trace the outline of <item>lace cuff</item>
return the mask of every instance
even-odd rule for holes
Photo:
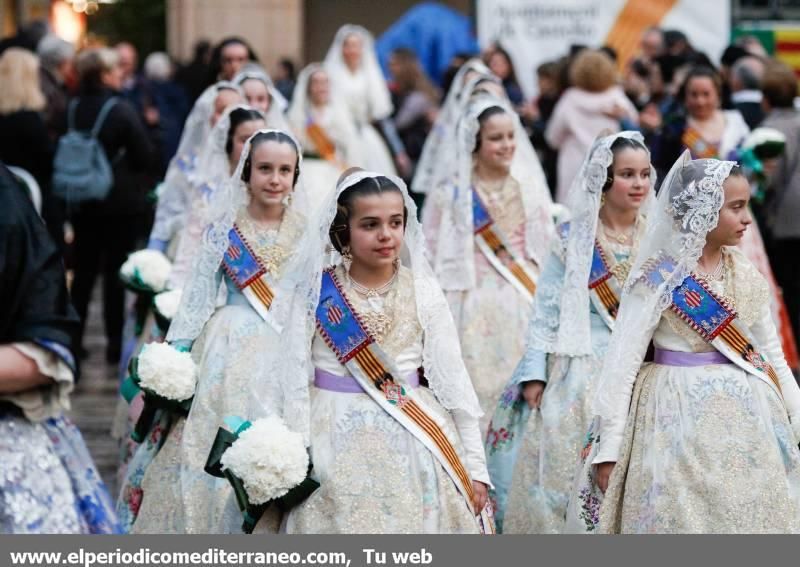
[[[74,374],[67,364],[54,353],[34,343],[27,342],[23,343],[14,343],[10,345],[27,357],[34,361],[42,374],[51,378],[54,383],[42,386],[34,389],[5,396],[1,399],[11,402],[22,410],[26,418],[34,422],[40,422],[46,419],[58,416],[70,409],[69,395],[74,387]]]

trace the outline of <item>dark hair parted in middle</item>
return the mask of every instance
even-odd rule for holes
[[[501,114],[506,114],[506,110],[500,106],[490,106],[481,112],[478,116],[479,129],[476,135],[475,147],[474,148],[473,153],[479,152],[481,145],[481,132],[480,130],[489,119],[493,116]]]
[[[374,177],[366,177],[341,192],[337,200],[337,211],[329,230],[330,240],[336,250],[341,253],[344,248],[350,244],[350,236],[349,221],[352,214],[355,201],[360,197],[372,195],[378,195],[389,192],[396,192],[402,196],[402,191],[392,180],[387,177],[381,175]],[[404,229],[407,223],[408,215],[408,209],[404,206],[403,210],[404,220]]]
[[[621,152],[626,149],[641,150],[648,152],[647,148],[639,141],[631,138],[620,136],[611,144],[610,149],[615,157]],[[614,179],[613,172],[614,163],[612,161],[607,170],[607,178],[601,192],[605,192],[609,190],[613,184]]]
[[[294,139],[283,131],[274,130],[268,131],[258,131],[250,140],[250,148],[247,157],[243,166],[241,178],[244,182],[249,182],[251,174],[252,164],[252,157],[255,150],[262,144],[270,141],[290,145],[293,149],[297,158],[295,164],[293,183],[293,188],[296,184],[300,174],[300,156],[299,149]]]
[[[258,120],[263,121],[265,120],[263,114],[255,109],[238,107],[231,111],[229,115],[230,124],[226,138],[225,151],[228,156],[230,156],[233,150],[233,143],[237,127],[246,122],[254,121]]]

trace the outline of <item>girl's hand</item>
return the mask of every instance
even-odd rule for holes
[[[537,409],[540,407],[543,393],[546,383],[539,381],[526,382],[523,388],[523,396],[531,409]]]
[[[610,476],[616,463],[614,462],[606,462],[596,465],[595,474],[595,482],[602,493],[605,493],[608,487]]]
[[[473,505],[477,515],[485,508],[488,499],[488,489],[487,485],[479,481],[472,481],[473,489]]]

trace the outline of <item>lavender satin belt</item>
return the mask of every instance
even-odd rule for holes
[[[314,385],[320,389],[340,393],[353,393],[358,394],[365,392],[355,378],[349,376],[345,377],[336,375],[315,367]],[[411,387],[416,389],[419,385],[419,375],[417,371],[414,371],[405,377],[405,383]]]
[[[731,362],[727,357],[718,351],[708,352],[685,352],[665,350],[656,348],[654,352],[654,363],[669,366],[689,367],[720,364],[730,364]]]

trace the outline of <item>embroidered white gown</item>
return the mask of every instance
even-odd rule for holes
[[[203,470],[218,429],[227,416],[247,417],[250,408],[249,385],[253,373],[267,367],[265,361],[271,344],[275,344],[277,335],[271,326],[257,313],[234,283],[225,274],[224,279],[228,293],[226,304],[214,313],[193,345],[191,351],[199,372],[197,389],[189,415],[174,422],[166,440],[151,464],[142,472],[140,504],[132,533],[241,533],[242,514],[228,503],[232,490],[227,480],[213,477]],[[253,228],[241,230],[258,256],[258,246],[269,247],[276,245],[285,252],[299,237],[304,225],[304,219],[289,209],[279,230],[255,232]],[[278,263],[270,271],[275,274],[284,258],[278,249],[271,257]],[[262,398],[275,400],[277,408],[281,393],[275,381],[276,391]],[[143,444],[139,450],[147,451]]]
[[[795,533],[800,531],[800,451],[798,447],[798,423],[790,423],[783,400],[774,387],[733,364],[684,367],[645,363],[638,372],[625,431],[610,431],[601,442],[598,455],[588,458],[599,464],[620,455],[600,510],[600,531],[628,533]],[[767,284],[754,267],[738,252],[726,250],[724,280],[711,283],[713,291],[732,300],[742,323],[748,327],[758,343],[757,348],[773,365],[781,379],[785,397],[798,397],[793,377],[785,362],[770,314]],[[643,329],[646,337],[652,336],[655,348],[683,352],[707,352],[715,350],[669,309],[663,313],[655,329]],[[596,515],[598,502],[574,497],[569,522],[578,529]]]
[[[464,361],[481,405],[484,415],[481,420],[481,431],[485,433],[506,383],[525,352],[525,338],[530,315],[530,303],[505,277],[498,272],[476,245],[474,252],[476,287],[465,291],[445,291],[459,334]],[[526,220],[520,184],[510,176],[509,182],[501,189],[490,194],[477,188],[490,214],[504,234],[519,258],[527,258],[525,243]],[[423,225],[430,251],[435,252],[441,222],[452,222],[452,216],[443,214],[452,191],[438,190],[426,204]],[[528,264],[534,273],[538,273],[538,267],[532,262]]]
[[[464,499],[448,475],[428,449],[365,393],[341,393],[312,387],[311,424],[311,452],[314,469],[312,475],[322,486],[287,516],[286,531],[292,533],[478,533],[478,525]],[[413,280],[410,271],[402,267],[398,281],[386,297],[386,313],[393,312],[392,323],[378,343],[396,362],[402,380],[422,366],[422,329],[416,315]],[[489,483],[476,420],[459,412],[449,413],[440,405],[431,391],[420,386],[415,391],[435,415],[454,445],[472,479]],[[317,332],[311,344],[314,366],[337,376],[350,377],[349,371],[339,363],[333,352]],[[355,291],[346,291],[348,300],[362,316],[370,307]],[[336,276],[344,283],[346,276],[340,266]]]
[[[340,96],[340,102],[345,104],[356,130],[356,154],[362,163],[352,163],[351,166],[358,166],[368,170],[396,176],[396,169],[390,152],[384,140],[372,124],[373,118],[370,103],[370,89],[367,75],[360,70],[354,73],[347,70],[345,80],[336,85],[336,96]]]

